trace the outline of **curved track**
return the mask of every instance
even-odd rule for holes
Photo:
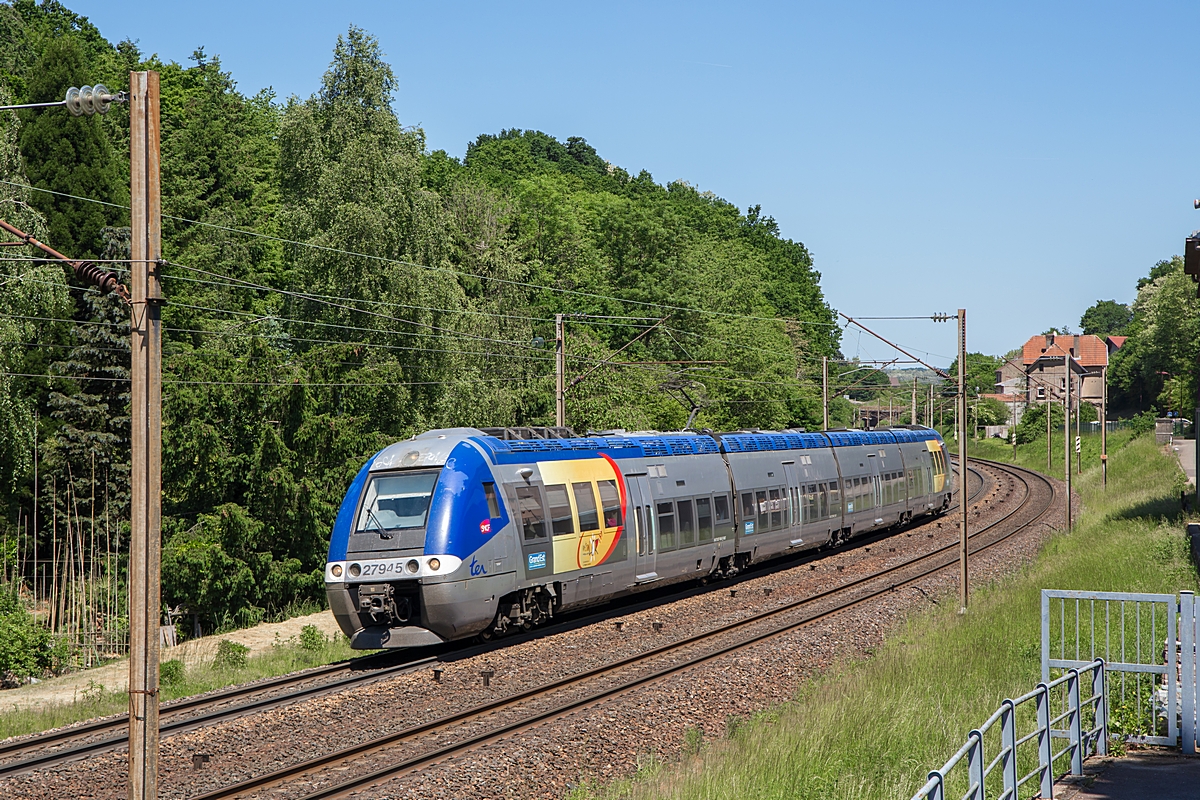
[[[957,564],[958,543],[951,543],[832,589],[758,613],[744,619],[546,684],[478,705],[404,730],[298,763],[200,795],[193,800],[219,800],[267,791],[316,800],[350,795],[550,721],[587,706],[599,704],[698,665],[824,619]],[[973,554],[995,547],[1053,510],[1056,497],[1054,485],[1038,473],[1007,465],[982,462],[1011,474],[1025,486],[1024,497],[1011,511],[971,534],[969,550]],[[382,767],[378,764],[390,748],[406,743],[422,751]],[[451,738],[465,724],[471,729],[451,744],[431,743],[428,739]],[[293,782],[304,785],[306,793],[287,792]]]
[[[607,605],[602,609],[569,615],[563,621],[538,629],[530,634],[518,634],[484,645],[458,642],[423,651],[419,657],[407,657],[399,653],[380,653],[168,703],[162,707],[160,732],[163,736],[196,729],[400,675],[451,658],[465,657],[507,646],[534,636],[547,636],[564,628],[582,625],[658,605],[693,592],[713,591],[705,588],[674,586]],[[127,715],[120,715],[0,744],[0,779],[98,754],[123,749],[126,744]],[[733,586],[773,570],[824,557],[824,552],[759,565],[735,579],[722,582],[722,586]],[[992,479],[979,470],[969,467],[973,480],[969,498],[974,501],[989,489]],[[840,549],[849,550],[869,545],[893,535],[889,530],[857,539]],[[955,502],[947,513],[959,507]]]

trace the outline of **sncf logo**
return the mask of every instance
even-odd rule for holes
[[[489,520],[484,520],[479,523],[479,529],[480,533],[484,535],[489,535],[492,531],[490,518]]]
[[[541,551],[541,552],[529,554],[527,558],[528,569],[533,570],[547,567],[547,555],[545,551]]]

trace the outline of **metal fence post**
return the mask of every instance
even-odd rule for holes
[[[1041,595],[1041,653],[1042,683],[1049,683],[1050,679],[1049,672],[1050,647],[1049,612],[1050,599],[1048,590],[1042,590]]]
[[[1071,775],[1082,775],[1082,764],[1083,756],[1079,683],[1079,672],[1075,669],[1069,669],[1067,682],[1069,711],[1069,740],[1071,744]]]
[[[1053,765],[1052,744],[1050,728],[1050,692],[1046,683],[1040,683],[1037,688],[1038,692],[1036,709],[1037,713],[1038,735],[1037,739],[1041,790],[1041,796],[1047,800],[1053,800]]]
[[[1189,591],[1180,591],[1180,633],[1179,638],[1181,650],[1180,657],[1180,689],[1182,693],[1182,750],[1184,754],[1195,754],[1196,669],[1195,646],[1195,617],[1194,594]],[[1173,649],[1173,643],[1168,643],[1168,650]],[[1174,714],[1173,705],[1169,713]],[[1169,680],[1175,676],[1169,675]]]
[[[1001,707],[1001,745],[1003,752],[1001,768],[1004,790],[1010,800],[1017,800],[1018,782],[1016,750],[1016,724],[1015,705],[1011,699],[1005,699]]]
[[[1164,665],[1167,670],[1167,709],[1168,739],[1171,747],[1179,744],[1179,717],[1176,712],[1178,693],[1178,682],[1176,678],[1177,661],[1175,653],[1178,634],[1176,622],[1176,606],[1172,604],[1168,607],[1167,620],[1167,649],[1169,654]]]
[[[932,792],[928,795],[929,800],[945,800],[945,795],[944,776],[940,770],[933,770],[928,775],[928,780],[937,780]]]
[[[1096,725],[1098,740],[1096,750],[1097,755],[1108,755],[1108,696],[1107,663],[1102,659],[1098,659],[1100,665],[1093,671],[1092,693],[1094,698],[1098,698],[1096,706]]]
[[[985,800],[984,791],[984,766],[983,737],[981,732],[977,728],[969,733],[968,738],[972,743],[967,753],[968,782],[973,788],[969,789],[968,797],[972,800]]]

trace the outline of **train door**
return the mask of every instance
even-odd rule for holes
[[[653,508],[654,503],[647,477],[643,475],[634,476],[626,475],[627,497],[627,523],[632,525],[634,532],[635,564],[635,582],[640,584],[656,580],[658,576],[656,569],[656,558],[658,541],[657,530]]]
[[[865,494],[869,497],[872,507],[872,517],[876,525],[883,522],[882,515],[882,508],[883,503],[880,461],[876,453],[870,453],[867,464],[870,468],[870,486]]]
[[[783,464],[787,485],[790,514],[790,545],[795,546],[803,543],[802,526],[804,522],[814,522],[803,518],[802,488],[800,484],[795,462],[784,462]]]
[[[513,487],[512,492],[516,502],[514,506],[520,515],[520,526],[518,535],[521,541],[521,549],[525,564],[525,577],[530,580],[549,580],[554,573],[553,555],[548,516],[540,484],[530,483]]]

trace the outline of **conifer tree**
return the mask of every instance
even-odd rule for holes
[[[28,177],[34,186],[57,193],[34,192],[30,202],[48,218],[48,243],[71,258],[98,257],[103,246],[101,231],[107,226],[119,224],[125,214],[120,209],[90,201],[119,204],[124,197],[120,157],[111,146],[98,116],[71,117],[63,108],[24,111],[20,147]],[[28,102],[50,102],[62,99],[70,86],[82,86],[92,81],[83,49],[71,34],[50,40],[32,70],[28,80]]]

